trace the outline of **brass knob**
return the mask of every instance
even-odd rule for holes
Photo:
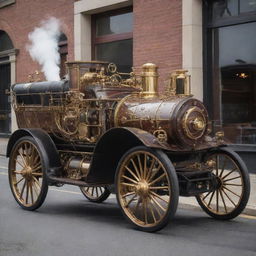
[[[193,123],[193,128],[196,130],[200,131],[204,129],[206,125],[204,121],[205,120],[201,120],[203,119],[196,117],[198,118],[196,118],[192,121]]]

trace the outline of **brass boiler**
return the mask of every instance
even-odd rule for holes
[[[201,143],[204,139],[208,129],[208,114],[202,102],[193,98],[190,92],[190,78],[184,70],[179,70],[172,73],[167,94],[169,94],[159,98],[157,91],[157,79],[158,77],[156,65],[149,63],[143,65],[142,80],[142,87],[143,91],[139,97],[135,94],[129,95],[122,99],[117,106],[115,112],[115,127],[135,127],[154,134],[160,142],[166,142],[172,145],[174,144],[183,148],[188,146],[192,148]]]

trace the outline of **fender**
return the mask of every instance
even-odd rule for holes
[[[43,160],[46,168],[47,175],[51,175],[58,176],[61,170],[61,165],[59,155],[55,145],[50,136],[45,132],[41,129],[27,129],[23,128],[25,129],[20,129],[15,131],[11,136],[8,143],[7,148],[6,156],[9,157],[12,149],[15,144],[17,140],[25,136],[30,136],[34,138],[36,142],[42,153]]]
[[[169,144],[161,143],[159,142],[154,135],[137,128],[123,127],[113,128],[109,130],[102,136],[98,142],[95,147],[93,156],[88,174],[86,180],[89,183],[113,183],[116,169],[119,161],[125,152],[131,148],[136,146],[143,145],[147,147],[161,149],[166,150],[170,150]]]

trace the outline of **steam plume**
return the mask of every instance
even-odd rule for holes
[[[36,61],[41,65],[41,69],[44,73],[47,80],[50,81],[55,81],[60,80],[59,73],[60,69],[58,65],[60,62],[60,56],[58,50],[58,39],[60,35],[60,23],[58,19],[52,17],[47,20],[42,21],[40,27],[36,27],[31,33],[29,33],[28,37],[30,41],[30,45],[27,46],[27,50],[28,50],[32,59]]]

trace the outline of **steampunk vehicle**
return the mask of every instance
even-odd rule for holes
[[[230,150],[224,142],[223,134],[220,130],[215,136],[210,136],[211,130],[208,115],[203,103],[192,97],[190,90],[190,78],[183,69],[172,73],[166,85],[166,90],[162,95],[158,95],[158,74],[156,65],[149,63],[143,65],[139,73],[131,72],[130,75],[118,73],[114,64],[102,62],[67,62],[69,78],[59,81],[16,84],[12,86],[13,107],[16,114],[19,129],[13,133],[9,141],[7,152],[9,159],[9,182],[14,197],[19,205],[26,210],[34,210],[41,206],[45,199],[49,186],[59,186],[66,184],[79,186],[84,196],[92,202],[100,203],[107,199],[111,192],[109,187],[114,185],[117,200],[123,214],[138,229],[151,232],[161,230],[175,214],[179,196],[195,196],[202,209],[212,217],[223,220],[231,219],[239,215],[245,207],[249,198],[250,186],[247,168],[238,155]]]

